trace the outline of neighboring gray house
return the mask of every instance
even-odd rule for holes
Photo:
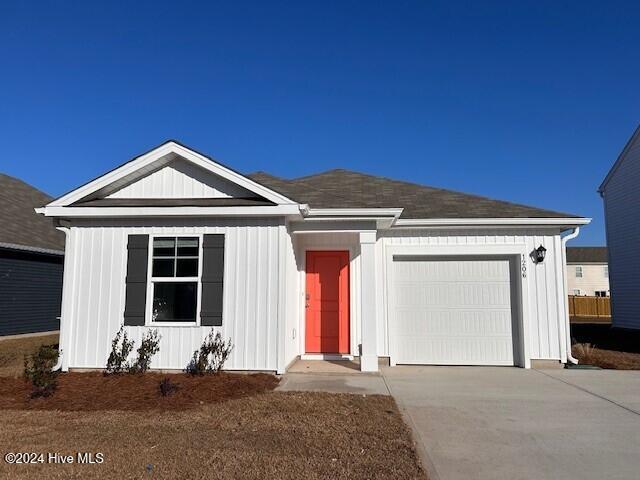
[[[604,201],[605,222],[609,259],[609,273],[612,301],[612,323],[613,327],[640,329],[640,284],[637,279],[640,268],[640,127],[638,127],[624,148],[598,190]]]
[[[606,297],[610,296],[607,251],[607,247],[598,247],[589,246],[585,247],[567,247],[566,255],[568,291],[569,295],[584,296],[593,296]]]
[[[0,336],[58,330],[61,301],[63,270],[63,259],[65,243],[64,234],[55,229],[52,221],[35,213],[33,208],[50,201],[51,197],[18,179],[0,173]]]

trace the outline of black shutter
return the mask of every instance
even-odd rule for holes
[[[146,306],[148,253],[149,235],[129,235],[127,248],[128,254],[127,260],[126,289],[124,320],[124,324],[130,326],[139,326],[145,324],[145,314]]]
[[[224,256],[224,248],[225,236],[221,234],[206,234],[203,238],[203,261],[201,307],[201,325],[206,326],[222,326],[223,299]]]

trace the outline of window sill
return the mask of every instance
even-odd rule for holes
[[[152,322],[147,324],[144,326],[151,327],[201,327],[197,322]]]

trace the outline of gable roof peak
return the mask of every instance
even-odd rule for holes
[[[295,204],[296,202],[227,166],[207,155],[201,153],[173,139],[169,139],[145,153],[137,156],[106,173],[56,199],[47,205],[53,207],[68,207],[81,200],[90,199],[105,192],[111,188],[119,188],[135,180],[138,176],[148,172],[157,166],[165,164],[178,157],[214,175],[218,176],[276,204]]]

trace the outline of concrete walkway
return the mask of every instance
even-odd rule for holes
[[[640,372],[568,370],[526,370],[514,368],[471,367],[394,367],[383,369],[383,375],[389,388],[424,447],[425,463],[432,480],[467,479],[555,479],[640,479]]]
[[[281,391],[318,391],[334,393],[345,393],[371,395],[389,395],[389,392],[382,376],[378,375],[358,374],[302,373],[287,373],[283,377],[279,385],[276,390]]]
[[[382,376],[378,373],[371,374],[360,372],[359,363],[351,361],[339,361],[297,360],[283,377],[277,390],[282,391],[321,391],[333,393],[371,394],[386,395],[390,394]]]

